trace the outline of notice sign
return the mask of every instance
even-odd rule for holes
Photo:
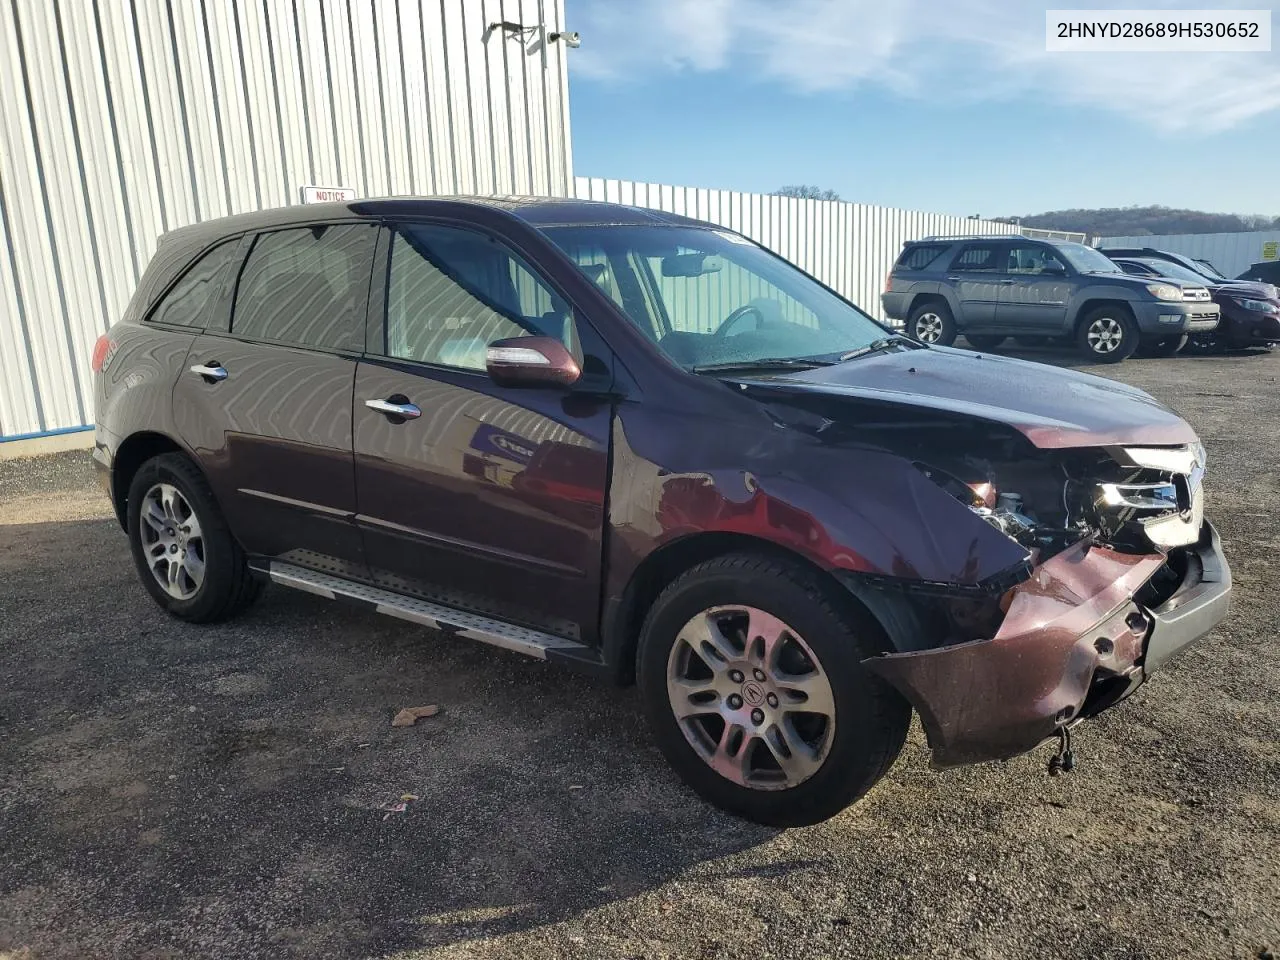
[[[1268,241],[1263,243],[1262,254],[1263,261],[1272,261],[1280,259],[1280,241]]]
[[[345,187],[305,185],[301,187],[302,203],[346,202],[354,200],[356,195],[354,188]]]

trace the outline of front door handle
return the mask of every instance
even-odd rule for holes
[[[212,383],[220,382],[227,379],[229,375],[227,370],[215,361],[213,364],[197,364],[190,367],[190,372],[199,376]]]
[[[1000,280],[1000,283],[1004,285],[1010,285],[1018,282],[1017,278],[1008,278]]]
[[[398,395],[387,399],[369,399],[364,402],[366,407],[381,413],[396,422],[408,419],[415,419],[421,416],[420,408],[406,399],[401,399]]]
[[[958,276],[949,276],[945,278],[948,282],[961,282],[962,278]]]

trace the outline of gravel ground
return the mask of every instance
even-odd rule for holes
[[[275,587],[235,623],[200,629],[164,617],[137,584],[125,543],[81,453],[0,464],[0,958],[385,957],[1267,957],[1280,950],[1280,676],[1274,558],[1280,539],[1273,505],[1280,501],[1280,353],[1226,357],[1134,361],[1097,371],[1135,383],[1173,405],[1198,428],[1209,450],[1210,507],[1234,567],[1237,603],[1229,621],[1117,709],[1079,729],[1076,772],[1057,780],[1044,774],[1049,747],[1010,762],[935,774],[917,725],[896,768],[862,803],[823,825],[782,832],[744,824],[703,805],[674,778],[647,737],[635,696],[549,666]],[[410,729],[388,725],[397,708],[433,702],[442,712]],[[380,809],[406,793],[419,797],[401,814]]]

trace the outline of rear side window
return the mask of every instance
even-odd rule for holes
[[[329,350],[360,350],[362,346],[375,228],[364,224],[330,224],[265,233],[256,238],[238,281],[230,332],[237,337]]]
[[[217,300],[229,267],[235,259],[239,241],[239,237],[217,245],[198,259],[160,300],[148,318],[150,322],[204,329],[207,324],[207,308]]]
[[[999,267],[997,259],[997,245],[993,244],[971,245],[963,249],[953,261],[949,269],[972,272],[979,271],[997,271]]]
[[[896,269],[905,270],[925,270],[940,257],[947,249],[947,245],[935,244],[918,244],[905,249],[900,256],[896,265]]]

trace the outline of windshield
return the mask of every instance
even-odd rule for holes
[[[1067,242],[1054,243],[1055,249],[1078,271],[1082,273],[1119,273],[1124,271],[1106,256],[1095,249],[1082,244]]]
[[[1143,259],[1139,262],[1157,271],[1159,275],[1189,283],[1200,285],[1213,282],[1207,278],[1188,268],[1176,263],[1153,259]]]
[[[717,366],[837,361],[844,355],[870,347],[893,335],[861,311],[839,298],[795,267],[734,232],[695,227],[606,225],[544,228],[544,232],[577,263],[582,272],[612,298],[632,322],[676,363],[690,370]]]
[[[1193,261],[1196,265],[1206,276],[1215,280],[1220,281],[1228,279],[1210,262],[1206,260],[1197,259]]]

